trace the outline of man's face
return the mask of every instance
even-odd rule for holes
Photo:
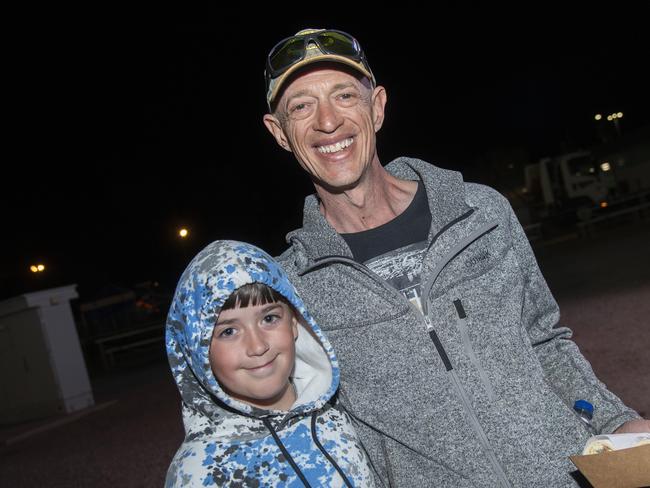
[[[346,71],[320,67],[302,73],[286,87],[278,103],[276,112],[284,113],[284,124],[270,114],[265,117],[265,123],[281,146],[293,152],[299,163],[309,174],[315,185],[331,193],[356,187],[366,171],[376,158],[376,133],[382,125],[385,96],[384,88],[378,87],[373,92],[366,80],[361,80]]]
[[[294,366],[295,350],[295,340],[298,334],[297,319],[286,303],[276,302],[224,310],[220,312],[213,334],[209,352],[210,363],[215,376],[225,391],[233,397],[248,403],[270,409],[288,409],[293,399],[293,392],[290,387],[289,378]]]

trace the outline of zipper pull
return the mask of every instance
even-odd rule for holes
[[[423,315],[424,319],[427,329],[427,331],[429,331],[433,329],[433,326],[428,316],[427,315]]]

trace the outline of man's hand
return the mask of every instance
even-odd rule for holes
[[[626,422],[614,431],[614,434],[631,433],[637,433],[646,432],[650,433],[650,420],[638,419]]]

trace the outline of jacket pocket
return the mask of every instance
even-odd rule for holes
[[[469,334],[467,323],[467,316],[460,298],[453,301],[457,313],[456,324],[461,337],[463,347],[473,366],[478,373],[482,384],[488,397],[489,401],[494,401],[495,395],[493,386],[487,374],[475,352]]]

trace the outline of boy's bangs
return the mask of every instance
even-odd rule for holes
[[[275,303],[280,301],[287,303],[286,298],[273,289],[261,283],[253,283],[244,285],[233,292],[224,303],[220,310],[225,310],[244,307],[262,305],[269,303]]]

